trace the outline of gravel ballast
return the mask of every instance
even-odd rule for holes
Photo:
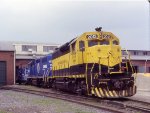
[[[110,112],[93,108],[92,107],[88,107],[78,104],[69,102],[62,100],[50,98],[42,96],[20,92],[18,92],[7,90],[0,90],[0,113],[110,113]]]

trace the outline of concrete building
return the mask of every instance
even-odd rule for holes
[[[15,83],[15,50],[14,46],[10,43],[4,43],[6,42],[1,43],[0,41],[0,86],[3,85],[7,85],[5,84],[10,85],[11,85]]]
[[[142,73],[150,73],[150,51],[146,50],[128,50],[129,54],[130,52],[130,57],[133,65],[137,71],[137,72]],[[122,50],[123,55],[125,51],[126,50]]]
[[[39,58],[51,53],[59,46],[58,44],[42,43],[37,43],[21,42],[17,42],[13,43],[13,44],[15,48],[16,58],[16,66],[21,66],[25,65],[31,61],[33,59]]]

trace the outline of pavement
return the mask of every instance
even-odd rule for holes
[[[136,80],[137,90],[143,91],[147,91],[150,92],[150,73],[138,73],[136,76]]]
[[[136,78],[137,92],[134,96],[133,96],[129,98],[133,98],[133,99],[142,101],[149,102],[150,104],[150,73],[139,73],[135,76],[138,76]]]
[[[150,104],[150,92],[149,91],[137,90],[137,93],[133,96],[128,98],[130,98],[136,100],[147,102],[149,102]]]

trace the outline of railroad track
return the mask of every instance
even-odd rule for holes
[[[80,96],[72,94],[69,94],[65,92],[57,91],[48,91],[44,90],[44,92],[41,88],[41,90],[29,89],[25,88],[11,87],[2,87],[1,89],[7,90],[11,90],[15,91],[28,93],[32,94],[37,95],[59,99],[75,103],[80,104],[91,107],[99,109],[104,109],[102,110],[118,113],[127,113],[125,112],[132,113],[150,113],[150,103],[142,101],[137,100],[133,100],[129,98],[113,99],[102,99],[95,97],[90,97]]]
[[[150,113],[150,103],[148,102],[141,101],[137,100],[135,100],[128,98],[123,98],[119,100],[113,100],[109,101],[112,105],[113,103],[117,105],[118,104],[120,106],[122,106],[122,109],[126,109],[128,112],[137,113]]]

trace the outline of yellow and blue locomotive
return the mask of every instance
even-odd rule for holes
[[[89,95],[93,95],[104,98],[113,98],[126,97],[134,95],[136,91],[135,79],[133,75],[134,74],[134,70],[131,64],[130,59],[127,59],[127,56],[123,61],[122,59],[122,55],[119,39],[113,34],[114,33],[101,31],[101,28],[96,28],[96,32],[86,32],[67,43],[58,48],[53,54],[52,52],[52,77],[49,78],[52,83],[52,87],[60,89],[64,89],[68,91],[70,91],[81,94]]]

